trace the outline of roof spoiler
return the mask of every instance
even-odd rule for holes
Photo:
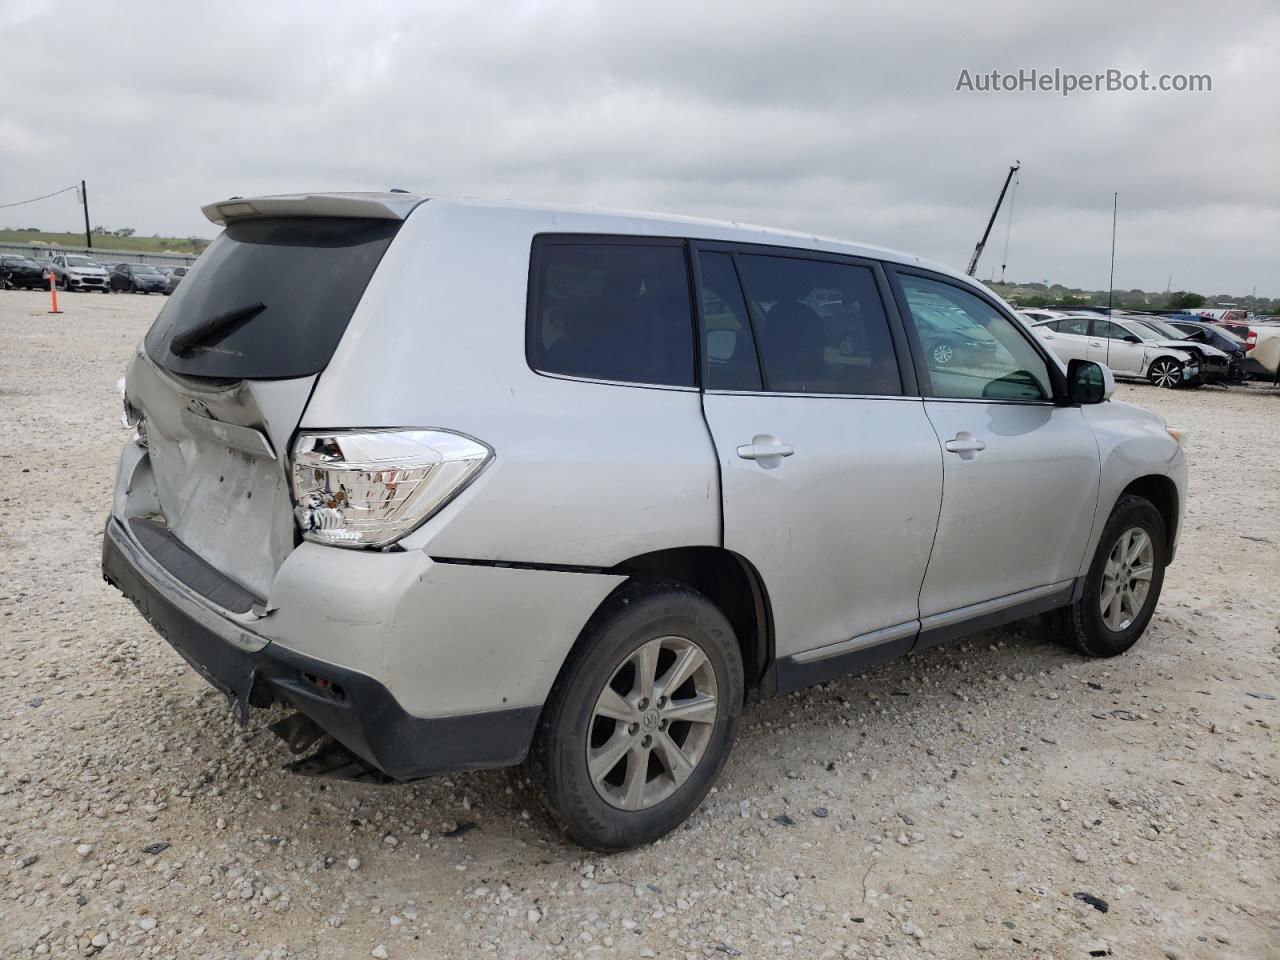
[[[225,226],[238,221],[271,217],[340,217],[403,220],[427,198],[405,193],[321,193],[242,198],[235,197],[202,206],[202,213],[214,224]]]

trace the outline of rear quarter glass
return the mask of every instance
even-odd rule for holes
[[[317,374],[327,366],[376,267],[400,227],[400,220],[295,217],[255,219],[231,224],[200,257],[200,269],[193,272],[177,287],[145,338],[145,350],[155,363],[175,374],[223,380],[295,378]],[[211,319],[260,303],[264,308],[244,321],[227,326],[178,355],[169,349],[173,338]]]

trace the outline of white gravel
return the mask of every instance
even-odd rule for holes
[[[717,789],[686,827],[648,849],[602,859],[561,843],[521,803],[502,772],[378,788],[302,779],[281,772],[288,755],[257,712],[247,729],[99,575],[99,543],[121,442],[115,381],[162,300],[154,296],[64,294],[62,317],[48,316],[46,294],[0,292],[0,390],[5,420],[0,475],[0,957],[67,956],[211,958],[453,957],[902,958],[1008,957],[1259,958],[1280,956],[1280,762],[1277,758],[1280,554],[1280,394],[1268,388],[1171,392],[1130,384],[1118,391],[1187,430],[1193,485],[1181,548],[1152,627],[1134,652],[1111,662],[1090,662],[1047,643],[1033,622],[990,633],[747,710],[734,754]],[[469,820],[479,827],[452,838],[446,832]],[[1076,894],[1105,900],[1105,914]]]

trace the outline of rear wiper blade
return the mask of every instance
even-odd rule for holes
[[[180,356],[186,353],[193,347],[221,332],[250,320],[266,308],[264,303],[260,302],[219,314],[202,321],[186,331],[174,337],[170,342],[169,349],[175,355]]]

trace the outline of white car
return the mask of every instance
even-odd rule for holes
[[[1064,365],[981,283],[913,256],[801,234],[682,217],[385,193],[234,198],[203,208],[224,229],[173,295],[128,363],[123,410],[129,428],[103,542],[103,573],[207,680],[230,697],[240,719],[276,700],[298,711],[271,727],[297,752],[316,749],[293,770],[359,780],[403,779],[526,763],[523,779],[543,785],[547,809],[570,837],[597,851],[653,841],[682,823],[710,791],[726,761],[745,698],[776,696],[1008,622],[1045,613],[1051,633],[1095,657],[1129,650],[1149,624],[1177,543],[1188,473],[1179,438],[1156,414],[1114,399],[1109,371],[1087,360]]]
[[[109,273],[96,261],[86,256],[69,254],[58,254],[51,259],[46,276],[51,273],[55,276],[57,286],[65,290],[87,291],[94,290],[104,293],[109,293]]]
[[[1184,342],[1164,339],[1148,327],[1117,317],[1108,318],[1090,315],[1074,315],[1035,323],[1032,328],[1065,363],[1075,359],[1088,360],[1107,365],[1116,377],[1145,378],[1157,386],[1170,388],[1201,383],[1201,370],[1197,353]]]

